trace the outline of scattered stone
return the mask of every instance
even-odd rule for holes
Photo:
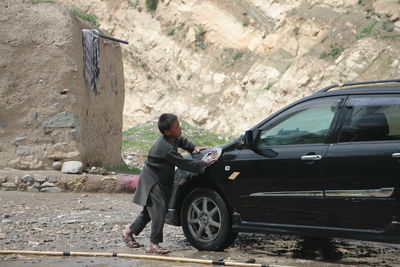
[[[19,142],[29,139],[25,136],[23,137],[18,137],[14,139],[15,142]]]
[[[56,170],[61,170],[63,164],[61,164],[63,163],[59,161],[55,161],[54,163],[53,161],[52,167]]]
[[[18,146],[16,152],[17,155],[22,156],[30,155],[32,150],[32,148],[28,146]]]
[[[14,223],[14,221],[12,220],[3,220],[2,219],[1,224],[5,225],[9,225]]]
[[[50,137],[39,137],[37,138],[36,138],[35,142],[38,143],[49,143],[53,144],[54,142],[54,140]]]
[[[75,141],[79,141],[79,131],[76,129],[72,129],[70,132],[70,138]]]
[[[47,188],[43,188],[39,191],[41,192],[54,193],[58,193],[63,191],[60,188],[56,187],[45,187]]]
[[[4,213],[6,214],[3,214],[3,218],[10,218],[12,215],[8,213]]]
[[[48,182],[53,183],[57,183],[59,179],[58,177],[54,176],[49,176],[48,178]]]
[[[30,182],[31,182],[33,181],[33,177],[29,174],[25,175],[22,177],[22,179],[25,183]]]
[[[36,181],[35,183],[34,181],[33,187],[36,188],[40,188],[41,184],[41,183]]]
[[[32,119],[35,120],[39,117],[39,114],[37,112],[33,112],[32,115]]]
[[[28,186],[27,189],[28,192],[39,192],[39,189],[37,188],[33,185],[34,186]],[[40,184],[39,185],[40,187]]]
[[[6,176],[0,176],[0,185],[6,182],[7,182],[8,177]]]
[[[7,183],[2,183],[2,187],[5,188],[11,189],[15,189],[17,188],[17,184],[16,184],[12,182],[5,182]]]
[[[34,178],[34,181],[38,182],[42,182],[41,183],[46,181],[47,180],[47,176],[46,175],[36,174]]]
[[[36,247],[40,245],[40,243],[39,242],[29,241],[28,242],[28,246],[32,247]]]
[[[18,185],[20,183],[21,179],[18,175],[15,175],[13,181],[14,183]]]
[[[23,182],[20,182],[18,185],[18,189],[22,191],[26,191],[27,189],[27,184]]]
[[[81,173],[83,168],[83,166],[82,162],[78,161],[66,161],[68,162],[64,162],[62,166],[61,172],[66,173],[73,173],[71,174],[77,173]]]
[[[48,181],[45,182],[40,185],[41,188],[51,187],[54,187],[55,185],[55,184]]]

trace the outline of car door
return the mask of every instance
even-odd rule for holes
[[[398,215],[399,204],[398,199],[400,184],[400,95],[371,95],[369,96],[351,96],[346,104],[346,114],[343,119],[343,125],[340,130],[338,142],[329,147],[324,160],[325,177],[327,182],[325,192],[330,224],[335,227],[369,229],[382,229],[393,220],[393,216]]]
[[[251,148],[244,147],[235,160],[230,163],[229,169],[235,177],[235,184],[237,199],[235,205],[243,221],[252,222],[309,225],[325,225],[326,217],[326,210],[324,205],[322,167],[323,157],[329,145],[326,141],[336,120],[338,107],[343,101],[343,97],[325,97],[319,99],[315,99],[300,103],[283,112],[259,127],[260,134],[258,139]]]

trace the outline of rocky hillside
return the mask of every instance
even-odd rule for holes
[[[230,0],[110,0],[106,1],[86,0],[58,0],[67,5],[77,7],[89,14],[95,14],[101,30],[115,37],[129,41],[129,45],[123,45],[126,96],[124,110],[124,129],[155,117],[164,112],[174,112],[186,121],[219,133],[238,134],[286,104],[330,84],[390,78],[400,78],[400,65],[398,57],[400,53],[400,0],[394,0]]]

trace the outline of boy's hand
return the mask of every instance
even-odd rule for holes
[[[218,160],[218,153],[217,151],[213,151],[213,152],[206,156],[202,159],[207,165],[208,166],[212,164]]]
[[[210,148],[210,146],[195,146],[194,151],[197,152],[201,152],[199,151],[204,150]]]

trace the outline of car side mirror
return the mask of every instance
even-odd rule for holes
[[[241,136],[241,143],[246,146],[249,147],[253,146],[256,142],[261,131],[257,130],[246,130]]]

